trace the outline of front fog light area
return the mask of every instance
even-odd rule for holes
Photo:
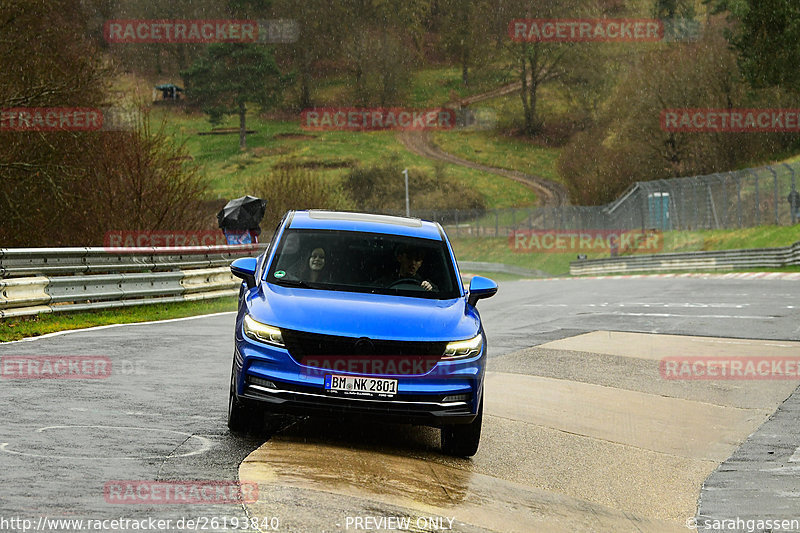
[[[470,394],[459,394],[455,395],[448,395],[443,398],[442,403],[465,402],[467,402],[470,398]]]
[[[275,383],[269,380],[258,377],[250,376],[247,379],[247,383],[251,385],[256,385],[271,389],[277,389]]]

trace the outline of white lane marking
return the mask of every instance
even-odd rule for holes
[[[592,280],[613,280],[675,278],[718,279],[732,279],[758,281],[769,280],[800,280],[800,273],[794,272],[790,273],[782,272],[772,272],[770,273],[729,273],[725,274],[703,273],[688,273],[676,274],[672,273],[656,274],[600,275],[590,276],[566,277],[531,278],[519,280],[523,281],[540,282],[545,281],[569,281]],[[762,274],[770,274],[766,277]]]
[[[79,459],[102,460],[126,460],[159,459],[187,457],[202,454],[210,450],[213,446],[212,442],[207,438],[185,432],[165,429],[122,426],[88,425],[57,425],[53,426],[43,427],[36,430],[39,433],[53,429],[64,429],[83,428],[106,429],[132,430],[171,433],[187,437],[184,443],[190,439],[197,439],[201,444],[201,448],[196,450],[179,454],[174,454],[170,453],[165,455],[147,456],[138,456],[134,457],[126,456],[90,456],[46,455],[15,451],[7,448],[10,443],[0,443],[0,451],[15,455],[30,457],[54,459]]]
[[[0,346],[10,344],[34,341],[72,333],[99,330],[110,328],[126,326],[135,326],[174,322],[204,318],[232,314],[236,314],[237,311],[230,311],[228,312],[222,312],[170,319],[143,322],[139,322],[112,324],[68,330],[59,331],[33,337],[29,337],[13,341],[0,342]]]
[[[648,308],[652,307],[675,308],[725,308],[740,309],[748,306],[751,304],[717,303],[683,302],[665,303],[667,302],[620,302],[614,303],[605,302],[597,304],[591,303],[559,304],[521,304],[526,307],[607,307],[611,306],[618,307],[644,307]]]
[[[618,316],[629,316],[652,317],[670,318],[674,317],[683,318],[709,318],[728,319],[732,318],[739,319],[746,319],[769,320],[774,319],[777,317],[767,316],[732,315],[706,315],[659,313],[639,313],[617,312],[606,313],[607,314]]]
[[[736,345],[753,345],[753,341],[734,341],[724,340],[709,338],[702,338],[702,342],[705,343],[733,344]],[[757,346],[786,347],[792,348],[797,347],[797,344],[789,344],[767,343],[756,340]]]

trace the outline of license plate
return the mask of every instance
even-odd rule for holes
[[[325,375],[325,390],[350,396],[385,397],[392,397],[396,395],[397,391],[397,379],[390,379],[350,376]]]

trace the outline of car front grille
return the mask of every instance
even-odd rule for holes
[[[393,373],[410,375],[419,373],[420,368],[430,369],[440,360],[445,350],[446,342],[399,341],[337,336],[282,329],[283,340],[291,356],[300,364],[321,368],[345,368],[351,360],[359,360],[360,373],[379,374],[383,372],[370,372],[371,367],[389,368],[389,364],[398,371]]]

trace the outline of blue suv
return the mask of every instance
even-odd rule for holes
[[[468,291],[463,287],[452,248],[440,224],[417,219],[371,214],[311,210],[288,212],[280,223],[267,250],[257,258],[240,258],[231,265],[232,273],[243,280],[240,291],[229,399],[228,426],[234,432],[263,428],[265,416],[283,414],[342,416],[358,415],[376,419],[440,427],[443,452],[458,456],[471,456],[477,451],[481,431],[486,348],[486,338],[475,303],[496,293],[497,283],[482,277],[472,277]]]

